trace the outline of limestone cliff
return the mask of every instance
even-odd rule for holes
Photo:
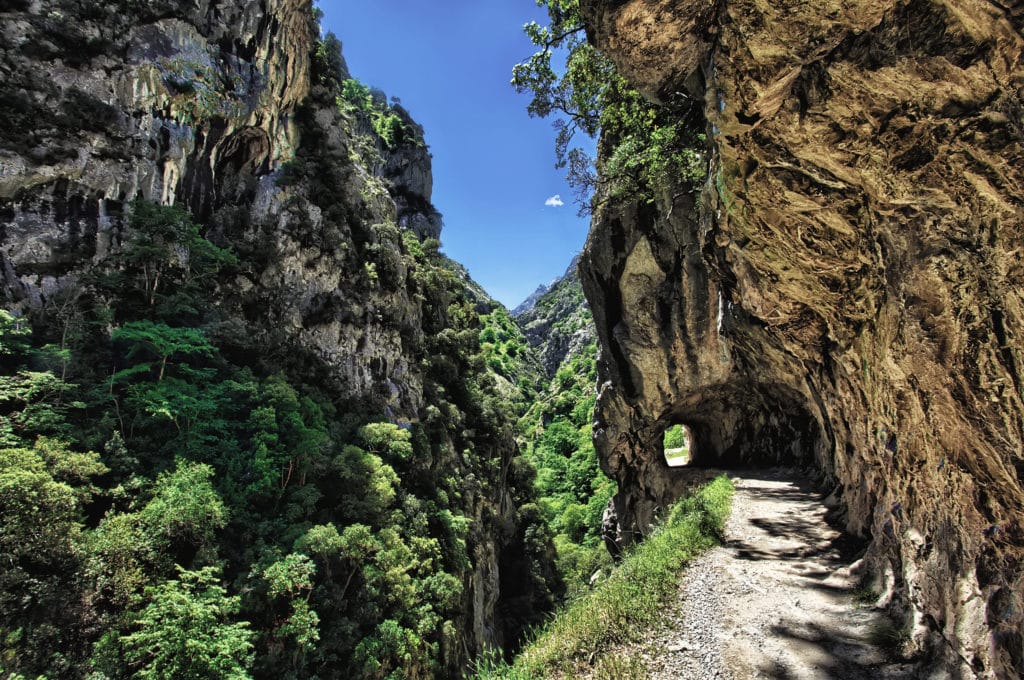
[[[603,359],[595,438],[605,468],[621,485],[615,504],[619,541],[628,542],[686,485],[687,473],[667,470],[659,447],[664,427],[680,421],[691,428],[693,462],[708,465],[792,462],[813,466],[832,489],[850,531],[871,538],[865,568],[884,592],[880,601],[907,624],[917,648],[946,658],[967,677],[1018,677],[1024,670],[1024,399],[1020,342],[1024,324],[1020,246],[1024,239],[1024,69],[1024,6],[980,0],[795,1],[583,0],[589,36],[651,101],[674,105],[694,101],[707,132],[708,180],[699,193],[664,185],[654,205],[618,201],[600,206],[582,259],[582,280],[594,312]]]
[[[117,253],[129,239],[127,207],[136,198],[185,206],[202,224],[207,238],[237,254],[240,265],[213,293],[218,308],[201,310],[208,332],[223,352],[268,373],[283,371],[326,392],[343,413],[373,413],[405,428],[427,428],[433,459],[417,463],[458,483],[459,514],[468,521],[458,618],[438,661],[452,675],[483,646],[499,646],[520,631],[534,586],[517,571],[533,557],[524,547],[514,491],[505,477],[516,448],[508,415],[483,410],[497,388],[484,367],[461,367],[449,345],[475,342],[477,330],[455,333],[451,316],[472,320],[498,306],[452,262],[430,269],[431,284],[414,275],[415,263],[436,249],[442,221],[431,203],[432,176],[422,131],[404,110],[374,91],[368,104],[397,118],[391,138],[378,134],[366,112],[336,96],[348,74],[335,42],[320,43],[311,0],[125,0],[103,3],[80,0],[10,0],[0,3],[0,255],[5,308],[34,319],[42,334],[59,310],[90,304],[82,278],[90,267]],[[464,370],[478,370],[472,393],[456,394],[446,380]],[[517,616],[498,617],[500,608],[517,610]]]

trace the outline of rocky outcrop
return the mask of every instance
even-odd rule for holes
[[[453,263],[428,291],[410,273],[411,252],[435,249],[442,219],[431,203],[432,173],[421,127],[397,104],[386,109],[399,119],[400,134],[389,142],[376,135],[365,113],[339,103],[336,92],[348,74],[336,44],[326,40],[315,60],[319,32],[310,0],[161,0],[96,3],[79,0],[0,1],[0,259],[5,307],[44,320],[58,304],[77,304],[83,273],[127,241],[129,203],[136,198],[188,207],[213,242],[231,249],[240,259],[233,280],[219,282],[218,310],[201,310],[209,322],[206,331],[225,352],[271,372],[282,371],[318,386],[352,417],[368,413],[408,427],[423,420],[439,434],[430,442],[439,459],[423,463],[461,479],[460,512],[471,523],[466,548],[473,563],[462,566],[462,616],[443,655],[444,666],[453,674],[484,647],[499,647],[518,633],[519,618],[497,616],[513,597],[533,597],[532,584],[517,583],[515,560],[525,561],[516,505],[504,474],[517,450],[510,425],[496,421],[493,440],[477,446],[465,413],[427,393],[427,327],[437,342],[450,342],[449,306],[465,317],[497,306]],[[487,377],[471,376],[477,402],[489,393]],[[375,105],[388,106],[382,93],[373,93]],[[448,356],[447,373],[460,370]]]
[[[571,262],[563,276],[547,287],[542,287],[513,312],[528,341],[539,353],[541,362],[549,378],[553,377],[566,360],[581,353],[586,347],[595,341],[593,318],[583,294],[578,272],[578,255]]]
[[[621,485],[615,504],[619,542],[627,542],[687,485],[687,471],[669,471],[660,452],[661,432],[675,422],[690,426],[693,463],[713,465],[795,462],[813,466],[832,489],[850,531],[871,538],[864,565],[891,611],[906,623],[917,649],[944,657],[966,677],[1016,677],[1024,671],[1024,410],[1020,340],[1024,327],[1020,246],[1024,239],[1024,71],[1024,9],[1017,3],[958,0],[678,2],[674,0],[583,1],[590,36],[652,101],[689,100],[703,112],[708,142],[708,180],[699,193],[666,185],[653,206],[620,201],[600,206],[582,259],[583,284],[594,311],[602,353],[601,389],[594,433],[604,467]]]

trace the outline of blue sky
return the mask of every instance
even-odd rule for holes
[[[539,286],[562,274],[575,253],[582,249],[588,226],[586,218],[579,218],[563,169],[554,169],[554,132],[550,120],[531,119],[526,113],[527,95],[518,95],[509,84],[512,66],[534,52],[521,27],[530,19],[544,24],[546,14],[531,0],[318,0],[324,14],[323,29],[333,31],[343,43],[343,52],[353,76],[396,97],[425,129],[426,140],[433,154],[434,202],[446,219],[442,239],[444,252],[467,267],[474,279],[498,300],[512,308]],[[561,196],[562,207],[545,205],[553,196]]]

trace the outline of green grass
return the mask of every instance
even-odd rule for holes
[[[587,670],[597,671],[608,667],[603,655],[616,645],[635,640],[644,629],[656,623],[666,601],[676,592],[681,568],[699,554],[718,543],[730,508],[734,486],[722,475],[673,507],[666,521],[652,532],[645,541],[629,552],[610,577],[581,598],[567,605],[521,652],[510,665],[490,656],[479,661],[473,678],[480,680],[576,676]]]

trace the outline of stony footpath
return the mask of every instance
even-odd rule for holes
[[[726,543],[696,560],[682,576],[678,598],[667,608],[665,628],[651,633],[638,649],[622,651],[642,657],[650,678],[743,680],[753,678],[881,680],[916,676],[912,666],[891,662],[869,639],[886,624],[879,614],[855,603],[853,595],[857,580],[850,568],[856,549],[824,520],[827,510],[820,495],[793,471],[780,469],[737,474],[733,479],[737,489],[731,517],[726,528]]]

